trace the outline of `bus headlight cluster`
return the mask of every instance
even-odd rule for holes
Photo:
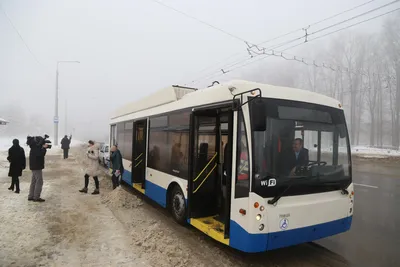
[[[257,214],[256,219],[258,221],[260,221],[262,217],[260,214]]]
[[[260,224],[259,226],[259,230],[262,231],[264,228],[264,224]]]

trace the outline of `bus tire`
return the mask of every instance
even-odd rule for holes
[[[171,208],[170,206],[171,213],[175,221],[183,225],[186,223],[186,204],[183,192],[182,191],[179,186],[174,186],[172,190],[170,201]]]

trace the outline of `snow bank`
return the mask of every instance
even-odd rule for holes
[[[118,208],[126,208],[130,209],[132,208],[136,208],[143,205],[143,201],[137,197],[124,191],[121,187],[117,188],[106,195],[103,196],[102,201],[103,204],[106,204],[113,209]]]
[[[363,146],[354,146],[356,147],[352,147],[352,154],[360,157],[369,158],[381,158],[396,157],[400,157],[400,150],[378,148]]]

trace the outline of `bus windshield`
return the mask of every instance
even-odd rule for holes
[[[273,197],[285,190],[285,195],[297,195],[331,191],[345,188],[351,181],[351,172],[348,136],[343,110],[325,106],[293,101],[263,98],[263,105],[266,109],[266,131],[252,131],[253,163],[254,169],[252,191],[264,197]],[[251,115],[251,120],[258,113],[253,111]],[[290,186],[290,190],[285,189]]]

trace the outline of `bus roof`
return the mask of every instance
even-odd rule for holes
[[[270,85],[241,80],[234,80],[229,82],[218,84],[204,89],[198,90],[191,88],[176,86],[172,86],[158,91],[144,98],[124,106],[115,113],[111,119],[111,123],[145,117],[172,111],[219,102],[229,101],[233,99],[233,95],[255,89],[260,88],[262,92],[262,97],[299,101],[303,102],[316,104],[339,108],[341,104],[337,100],[327,96],[309,91],[300,89]]]

